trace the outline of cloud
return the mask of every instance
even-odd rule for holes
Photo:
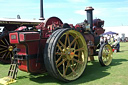
[[[116,8],[116,11],[121,12],[128,12],[128,7],[123,7],[119,8]]]
[[[128,37],[128,34],[126,30],[127,30],[128,26],[117,26],[113,27],[104,27],[105,31],[106,32],[111,31],[119,33],[120,37],[121,37],[122,33],[125,33],[125,36]],[[123,29],[123,30],[122,31],[122,29]]]
[[[79,3],[75,3],[65,2],[54,2],[52,3],[44,3],[44,8],[48,8],[52,9],[53,8],[58,8],[56,9],[64,8],[61,10],[65,9],[67,9],[65,10],[69,9],[67,10],[80,8],[85,7]]]
[[[69,6],[69,4],[67,3],[60,3],[56,2],[58,3],[44,3],[44,8],[68,8]]]
[[[97,16],[101,15],[100,16],[102,15],[103,16],[109,15],[108,14],[106,10],[108,9],[104,8],[95,8],[95,10],[93,10],[93,15]],[[84,10],[76,10],[75,13],[78,14],[86,16],[84,15],[86,15],[86,11]]]
[[[105,8],[95,8],[95,10],[93,12],[95,16],[100,16],[98,15],[102,16],[100,15],[105,16],[109,15],[107,10],[109,9]]]
[[[75,27],[76,24],[84,21],[82,17],[82,20],[80,17],[79,19],[77,18],[73,19],[75,18],[64,18],[63,21],[64,23],[73,24]]]
[[[75,13],[78,14],[86,16],[84,15],[86,15],[86,11],[82,10],[76,10]]]

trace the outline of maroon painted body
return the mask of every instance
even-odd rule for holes
[[[9,34],[10,38],[10,43],[12,44],[16,44],[17,49],[20,49],[18,50],[20,51],[16,52],[15,56],[18,60],[19,65],[20,63],[19,68],[20,70],[32,73],[39,72],[44,72],[46,71],[43,61],[44,61],[43,58],[43,52],[46,42],[47,38],[52,34],[52,29],[53,31],[55,27],[58,27],[62,25],[63,24],[62,22],[59,18],[55,17],[53,17],[49,18],[45,23],[42,23],[37,26],[36,25],[36,29],[40,29],[42,31],[40,32],[14,32]],[[17,30],[18,31],[19,27]]]
[[[44,65],[43,64],[43,49],[45,45],[46,41],[46,39],[40,39],[40,35],[39,32],[13,32],[15,33],[11,33],[9,34],[10,38],[10,42],[13,44],[16,44],[17,49],[19,49],[15,55],[15,56],[18,60],[18,63],[20,63],[19,68],[20,70],[32,73],[36,72],[40,72]],[[40,42],[40,46],[39,44]]]
[[[105,30],[102,29],[104,28],[102,28],[104,24],[104,21],[103,21],[99,19],[94,19],[93,22],[93,28],[94,32],[96,35],[100,35],[100,34],[104,33]]]

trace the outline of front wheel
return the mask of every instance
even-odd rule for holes
[[[52,33],[52,34],[49,38],[46,43],[44,54],[44,58],[45,66],[49,74],[58,79],[67,82],[72,81],[77,79],[81,76],[84,71],[86,67],[87,61],[88,52],[87,49],[87,45],[85,41],[85,39],[80,32],[74,30],[68,29],[59,29]]]
[[[111,64],[110,63],[112,62],[112,54],[113,54],[111,46],[108,44],[105,43],[101,45],[98,56],[100,64],[103,66],[107,66]]]

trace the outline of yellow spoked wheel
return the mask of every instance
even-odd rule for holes
[[[49,73],[56,78],[66,82],[74,80],[80,77],[84,71],[86,67],[87,62],[87,58],[88,54],[87,47],[85,40],[85,39],[80,32],[74,30],[68,29],[59,29],[52,34],[47,41],[47,43],[45,47],[44,56],[44,60],[46,68]]]
[[[10,63],[11,62],[11,58],[13,55],[12,50],[13,52],[14,47],[15,46],[10,44],[8,35],[5,36],[1,37],[0,42],[0,61],[4,62],[5,63]]]
[[[98,58],[99,56],[99,61],[102,66],[106,66],[110,65],[110,64],[112,61],[112,54],[113,54],[111,46],[108,44],[105,44],[101,45],[99,52],[99,54]]]

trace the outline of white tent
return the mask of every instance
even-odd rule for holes
[[[112,31],[120,34],[119,35],[121,38],[123,33],[124,35],[125,33],[125,37],[128,37],[128,26],[120,26],[116,27],[103,27],[105,30],[105,32]]]

